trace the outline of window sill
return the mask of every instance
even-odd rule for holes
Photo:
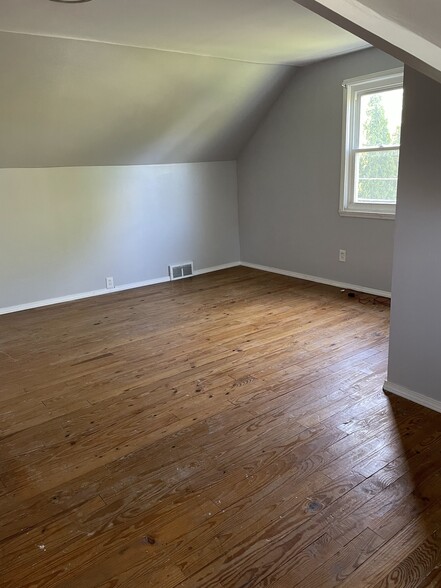
[[[340,209],[339,212],[340,216],[345,217],[371,218],[387,220],[395,220],[395,212],[387,212],[363,210]]]

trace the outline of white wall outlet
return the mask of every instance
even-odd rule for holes
[[[346,262],[346,250],[340,249],[339,252],[339,262]]]
[[[109,289],[113,289],[114,287],[114,281],[113,277],[106,277],[106,288]]]

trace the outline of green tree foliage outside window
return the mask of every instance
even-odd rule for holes
[[[399,155],[399,150],[394,150],[363,152],[358,155],[358,172],[357,201],[389,201],[394,202],[396,198]],[[363,126],[363,144],[373,147],[399,145],[400,135],[399,126],[392,135],[390,132],[381,94],[372,94],[369,100],[366,112],[367,116]]]

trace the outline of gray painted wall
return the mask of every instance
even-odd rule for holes
[[[291,77],[296,69],[283,66],[261,65],[211,58],[92,42],[8,33],[0,33],[0,167],[91,166],[234,160],[262,117]]]
[[[440,163],[441,147],[441,85],[407,67],[405,71],[405,100],[398,193],[399,199],[397,213],[392,291],[393,295],[392,306],[388,381],[441,402],[441,314],[439,302],[441,287],[441,167]]]
[[[194,260],[196,270],[240,260],[238,231],[236,162],[152,166],[84,167],[41,169],[0,169],[0,309],[41,300],[104,289],[106,276],[113,276],[117,286],[168,276],[168,264]]]
[[[240,238],[242,260],[249,262],[384,291],[391,291],[391,278],[394,221],[340,217],[338,213],[339,202],[341,161],[343,80],[349,78],[396,67],[400,65],[395,59],[375,49],[371,49],[323,62],[300,69],[263,121],[238,160]],[[347,249],[347,263],[338,262],[338,249]]]

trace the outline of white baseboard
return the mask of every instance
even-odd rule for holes
[[[199,275],[243,265],[242,266],[310,281],[378,296],[390,298],[390,292],[369,288],[362,286],[340,282],[324,278],[299,273],[272,267],[251,263],[238,261],[200,269],[194,271],[194,275]],[[169,275],[144,281],[121,285],[109,290],[103,289],[69,295],[37,301],[9,307],[0,308],[0,315],[8,314],[22,311],[32,309],[103,295],[166,282],[170,281]]]
[[[245,262],[241,262],[242,266],[269,272],[305,280],[355,291],[382,297],[391,298],[391,293],[389,292],[370,288],[363,286],[345,283],[320,277],[303,274],[287,270]]]
[[[213,272],[231,268],[241,266],[241,262],[239,261],[235,261],[237,262],[228,263],[199,270],[194,270],[193,274],[195,275],[199,275]]]
[[[386,380],[383,386],[383,390],[401,397],[414,402],[425,407],[441,413],[441,401],[432,398],[413,391],[402,386]]]
[[[169,275],[148,280],[129,284],[119,285],[112,289],[102,289],[42,300],[8,307],[0,308],[0,315],[3,315],[38,308],[59,304],[113,293],[152,285],[171,281]],[[241,262],[231,262],[233,263],[224,264],[194,271],[194,275],[199,275],[212,272],[239,266]]]
[[[141,287],[170,281],[169,275],[167,276],[145,281],[117,286],[112,289],[102,289],[74,294],[32,302],[14,306],[0,308],[0,315],[8,314],[22,311],[54,305],[93,297],[110,294],[116,292],[137,288]]]

